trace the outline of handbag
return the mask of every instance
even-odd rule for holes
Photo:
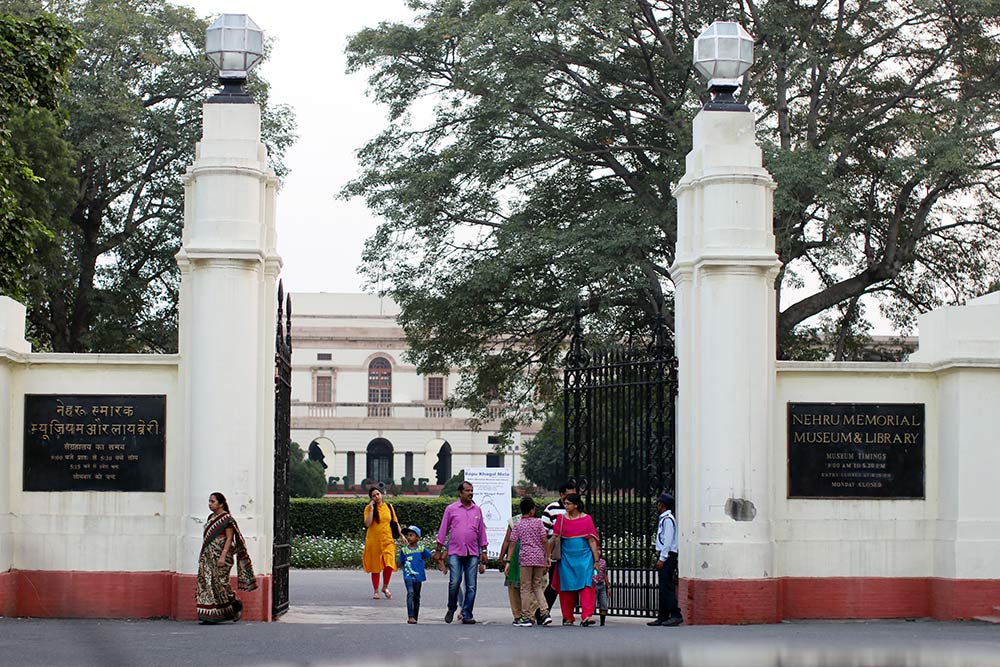
[[[550,550],[550,559],[553,561],[557,561],[561,559],[561,541],[563,525],[564,521],[560,523],[560,532],[552,537],[552,542]]]
[[[389,504],[391,514],[390,527],[391,532],[393,539],[399,539],[401,536],[400,525],[399,525],[393,505]]]

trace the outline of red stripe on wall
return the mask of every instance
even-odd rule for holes
[[[196,618],[195,604],[196,576],[166,572],[107,572],[13,570],[0,575],[0,611],[6,616],[76,618],[170,618],[178,620],[192,620]],[[269,575],[257,576],[258,589],[252,592],[236,592],[244,604],[243,619],[250,621],[271,621],[271,580]],[[233,577],[232,582],[235,591],[236,581]]]
[[[932,578],[876,577],[832,577],[828,578],[792,578],[745,580],[680,580],[678,595],[685,621],[692,624],[731,624],[774,623],[786,619],[822,619],[934,618],[940,620],[956,620],[991,614],[994,607],[1000,604],[1000,580],[963,580]]]
[[[0,573],[0,615],[7,616],[13,616],[16,609],[16,594],[15,577],[12,571]]]
[[[743,624],[776,623],[782,620],[780,608],[779,580],[773,579],[745,580],[690,580],[682,579],[679,584],[678,599],[686,624]]]
[[[930,591],[930,614],[933,618],[945,620],[954,619],[969,619],[979,616],[996,615],[996,607],[1000,606],[1000,580],[970,580],[948,579],[932,579]]]
[[[910,618],[930,616],[930,594],[931,578],[867,578],[837,577],[833,578],[786,578],[781,580],[782,588],[783,612],[784,618],[812,619],[817,618]]]

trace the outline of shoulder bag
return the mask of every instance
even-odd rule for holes
[[[393,539],[399,539],[401,536],[400,525],[399,525],[393,505],[389,504],[390,511],[391,515],[390,524],[390,528]]]
[[[561,543],[562,531],[565,519],[565,515],[559,515],[562,520],[559,524],[560,529],[559,534],[553,536],[550,551],[550,557],[552,561],[557,561],[561,559]]]

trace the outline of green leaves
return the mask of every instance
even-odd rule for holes
[[[999,272],[997,152],[1000,7],[994,2],[962,2],[802,3],[786,0],[738,5],[704,0],[693,2],[558,0],[519,2],[422,2],[415,25],[385,24],[358,33],[347,46],[351,70],[369,72],[371,91],[392,110],[390,127],[358,153],[364,172],[343,194],[362,197],[386,220],[365,248],[364,269],[373,284],[384,285],[401,306],[413,358],[424,373],[456,367],[469,369],[455,401],[483,411],[498,398],[526,408],[509,414],[511,420],[536,416],[530,408],[552,396],[577,294],[586,289],[586,323],[592,336],[619,340],[651,331],[652,306],[661,290],[668,294],[677,222],[669,185],[680,179],[690,144],[690,122],[706,92],[689,67],[692,38],[719,15],[739,20],[757,37],[757,59],[740,92],[755,111],[767,165],[777,180],[774,227],[783,270],[781,299],[778,317],[783,355],[812,356],[823,349],[852,350],[868,329],[860,322],[877,304],[904,329],[922,309],[979,294]]]
[[[63,89],[78,41],[74,33],[50,15],[41,15],[31,19],[19,18],[0,12],[0,94],[0,293],[20,298],[24,293],[23,273],[37,240],[52,235],[40,220],[30,213],[28,204],[17,191],[23,189],[37,190],[43,181],[12,146],[12,140],[19,137],[13,126],[18,117],[32,109],[51,109],[56,107],[59,94]]]
[[[39,349],[62,351],[166,352],[176,350],[176,303],[179,277],[174,256],[179,248],[183,216],[183,173],[194,158],[194,147],[201,134],[201,105],[216,89],[216,71],[202,53],[206,21],[190,9],[158,0],[58,0],[45,4],[82,37],[68,92],[60,100],[67,119],[56,132],[72,162],[51,164],[42,145],[50,140],[26,140],[18,149],[18,157],[57,187],[30,194],[40,217],[54,233],[54,239],[38,242],[38,261],[28,268],[25,284],[29,314],[29,334]],[[294,116],[288,108],[267,103],[267,82],[251,77],[249,88],[262,108],[265,138],[276,173],[283,174],[282,156],[294,137]],[[0,6],[16,7],[22,14],[37,15],[43,5],[36,0],[6,0]],[[51,128],[26,126],[26,131],[49,137]]]

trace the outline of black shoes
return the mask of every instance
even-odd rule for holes
[[[455,612],[450,610],[446,612],[444,619],[445,623],[449,623],[448,624],[452,623],[454,616]]]
[[[461,622],[463,624],[476,624],[476,620],[473,618],[463,618]]]
[[[678,617],[673,617],[665,620],[657,619],[647,623],[647,626],[662,627],[673,627],[681,625],[683,623],[683,619]]]

